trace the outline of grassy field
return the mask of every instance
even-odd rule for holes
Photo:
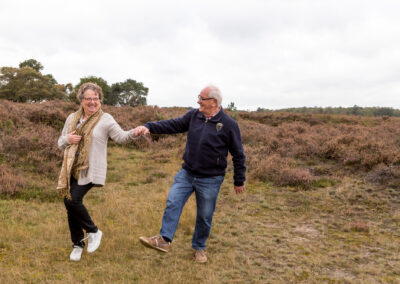
[[[99,250],[92,254],[84,252],[81,263],[69,262],[70,245],[69,234],[64,204],[54,194],[55,181],[32,175],[27,179],[36,180],[36,186],[13,197],[3,196],[0,201],[0,283],[7,283],[234,283],[400,283],[400,195],[398,190],[381,187],[374,187],[359,180],[347,177],[335,185],[307,190],[300,190],[293,187],[279,187],[266,183],[256,182],[247,184],[247,191],[242,195],[235,195],[232,185],[232,173],[230,169],[221,189],[207,250],[209,261],[205,264],[195,264],[192,259],[191,240],[195,218],[195,199],[191,197],[185,208],[170,252],[165,254],[143,247],[137,238],[142,235],[153,235],[158,233],[168,191],[174,176],[181,166],[180,150],[174,149],[170,152],[153,150],[143,151],[117,146],[109,147],[109,167],[107,185],[103,188],[94,188],[87,196],[85,202],[95,222],[104,233],[103,240]]]
[[[204,265],[195,264],[192,258],[191,241],[195,220],[195,199],[191,198],[185,208],[170,252],[165,254],[143,247],[138,240],[141,235],[151,236],[158,233],[167,195],[175,174],[180,168],[186,135],[152,136],[152,142],[140,140],[123,147],[110,143],[107,185],[103,188],[94,188],[87,196],[85,202],[96,223],[105,235],[99,251],[89,255],[85,251],[81,263],[72,263],[68,260],[71,249],[65,207],[54,191],[62,157],[56,142],[67,115],[78,108],[76,104],[59,101],[51,101],[41,104],[23,104],[0,100],[0,283],[249,283],[400,283],[400,118],[382,117],[300,114],[272,112],[230,112],[240,125],[246,157],[247,171],[247,189],[243,195],[235,195],[232,184],[232,163],[228,164],[227,175],[221,189],[207,251],[209,261]],[[150,106],[133,108],[104,106],[105,111],[111,113],[124,129],[130,129],[145,122],[176,117],[185,113],[187,109]]]

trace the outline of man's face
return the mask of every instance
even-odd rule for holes
[[[96,92],[90,89],[87,89],[84,93],[84,97],[81,102],[83,108],[86,116],[89,116],[96,112],[100,107],[101,104],[98,96]]]
[[[199,111],[206,115],[209,115],[213,113],[218,108],[217,101],[217,100],[209,97],[209,92],[211,91],[207,88],[205,88],[199,94],[197,103],[199,104]]]

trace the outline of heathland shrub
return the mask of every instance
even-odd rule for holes
[[[287,112],[239,112],[239,117],[243,119],[255,121],[259,123],[276,127],[284,123],[303,122],[310,126],[322,124],[341,125],[359,125],[357,124],[372,125],[377,123],[379,124],[382,119],[381,118],[367,117],[354,116],[342,115],[318,114],[308,114],[310,113],[303,114]]]
[[[241,127],[243,140],[247,157],[248,172],[251,177],[261,180],[267,179],[281,185],[283,179],[289,179],[293,176],[301,176],[305,184],[312,182],[314,174],[318,171],[312,166],[303,169],[295,174],[289,175],[293,171],[280,169],[278,161],[275,167],[281,170],[273,171],[270,159],[271,155],[276,163],[277,157],[294,159],[300,165],[308,164],[313,165],[317,160],[319,164],[334,163],[335,166],[325,167],[326,175],[343,175],[356,173],[364,175],[370,172],[376,165],[383,164],[387,166],[400,164],[400,120],[393,118],[390,122],[376,118],[362,118],[354,117],[337,119],[333,115],[326,118],[318,117],[318,123],[308,123],[303,120],[305,116],[299,115],[292,116],[279,114],[276,119],[272,114],[264,115],[254,118],[252,114],[242,114],[239,123]],[[289,169],[299,167],[292,165]],[[309,114],[307,118],[313,118]],[[262,124],[255,122],[259,120]]]
[[[55,128],[59,130],[62,130],[67,114],[57,109],[49,108],[45,108],[45,107],[41,109],[36,109],[29,113],[28,115],[28,119],[34,123],[48,125]]]
[[[8,166],[11,170],[14,167],[18,167],[20,171],[25,171],[41,175],[45,175],[56,180],[60,168],[63,152],[57,148],[57,141],[68,115],[78,109],[79,105],[62,101],[52,101],[41,103],[29,104],[15,103],[4,100],[0,100],[0,164],[3,160],[3,169]],[[119,107],[103,106],[104,111],[111,113],[124,129],[130,129],[149,121],[153,121],[165,118],[171,118],[170,115],[178,116],[183,114],[188,110],[181,108],[174,108],[163,110],[157,107],[147,106],[133,108],[131,107]],[[181,148],[185,141],[182,135],[168,136],[164,135],[159,141],[151,142],[143,138],[135,140],[127,146],[143,150],[152,148],[159,149],[164,148],[168,150],[175,147]],[[3,171],[3,183],[7,184],[7,192],[12,192],[14,187],[18,184],[17,180],[12,180],[13,171]]]
[[[399,187],[400,185],[400,167],[397,165],[391,165],[389,166],[382,163],[377,165],[371,170],[371,171],[367,173],[365,179],[367,182],[379,185],[387,185],[395,187]]]
[[[316,181],[315,177],[309,172],[311,171],[307,169],[293,168],[284,168],[280,174],[274,180],[274,181],[277,185],[284,186],[289,186],[305,188],[309,188],[311,184],[315,181]]]
[[[259,180],[264,182],[272,181],[281,173],[283,169],[288,167],[290,162],[288,158],[283,158],[276,154],[262,158],[263,159],[256,158],[256,153],[254,156],[254,152],[247,151],[248,157],[249,178],[255,180]]]
[[[132,128],[142,124],[148,121],[152,121],[156,120],[156,116],[159,110],[159,107],[146,106],[142,106],[133,108],[128,106],[121,107],[103,106],[103,111],[110,113],[121,126],[125,129]]]
[[[260,160],[256,161],[252,161],[252,166],[249,171],[251,180],[259,180],[265,182],[272,182],[280,186],[290,186],[308,188],[316,179],[310,172],[308,169],[295,168],[295,161],[290,158],[286,158],[275,154]]]
[[[8,194],[12,195],[21,190],[22,190],[25,184],[25,180],[22,176],[18,175],[16,171],[10,168],[3,164],[0,164],[0,194]]]
[[[247,173],[250,180],[268,181],[280,185],[305,187],[312,186],[316,180],[327,179],[357,174],[369,182],[382,184],[391,179],[397,179],[397,168],[400,164],[400,119],[395,117],[385,120],[380,118],[348,116],[280,113],[268,113],[238,112],[236,118],[240,126],[246,157]],[[46,175],[53,178],[57,176],[62,158],[62,152],[57,147],[57,141],[67,116],[78,109],[79,105],[62,101],[53,101],[40,104],[23,104],[0,100],[0,163],[34,173]],[[105,111],[111,113],[123,129],[130,129],[149,121],[179,117],[189,110],[183,108],[164,108],[145,106],[133,108],[128,106],[120,107],[104,106]],[[168,151],[173,151],[181,156],[185,148],[186,134],[177,135],[152,135],[150,140],[138,139],[127,146],[146,151],[164,153],[159,161],[166,162]],[[386,167],[392,170],[392,175],[385,179],[388,174]],[[228,170],[233,167],[229,158]]]

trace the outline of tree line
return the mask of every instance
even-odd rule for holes
[[[0,72],[0,99],[4,99],[16,102],[40,102],[49,100],[58,99],[75,102],[77,101],[77,92],[80,86],[86,82],[93,82],[97,84],[102,88],[104,96],[104,104],[119,106],[127,105],[132,106],[147,105],[147,97],[149,89],[142,84],[144,83],[131,79],[126,79],[125,81],[115,83],[110,86],[104,78],[93,76],[89,76],[81,78],[79,83],[74,86],[70,83],[64,84],[59,84],[52,74],[42,74],[43,65],[35,59],[29,59],[20,63],[18,68],[12,67],[1,67]]]
[[[337,114],[348,115],[371,116],[391,116],[400,117],[400,110],[389,107],[362,107],[355,105],[352,107],[309,107],[287,108],[275,110],[271,110],[263,108],[258,108],[256,112],[285,112],[298,113],[321,114]]]

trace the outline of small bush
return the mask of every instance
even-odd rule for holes
[[[43,108],[45,109],[37,109],[31,112],[28,116],[29,120],[38,124],[42,124],[50,126],[60,131],[62,130],[65,121],[67,116],[67,114],[55,109]]]
[[[257,180],[265,182],[270,181],[279,186],[291,186],[296,187],[309,188],[311,184],[315,181],[315,177],[311,174],[309,170],[305,169],[294,168],[295,163],[293,159],[287,158],[283,158],[277,155],[273,155],[261,160],[257,163],[256,167],[251,169],[250,175],[250,179]]]
[[[366,175],[365,180],[368,182],[375,184],[387,185],[400,178],[400,170],[398,166],[388,166],[382,163],[376,166]]]
[[[274,181],[277,185],[284,186],[289,186],[305,188],[309,188],[311,184],[315,181],[315,179],[312,175],[309,170],[296,168],[285,168],[279,175],[275,177]]]
[[[17,193],[18,191],[22,190],[25,185],[25,179],[21,176],[14,170],[12,170],[4,164],[0,164],[0,194],[8,194],[13,195]]]

